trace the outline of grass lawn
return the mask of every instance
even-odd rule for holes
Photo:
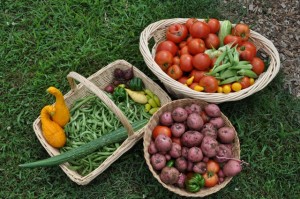
[[[187,1],[183,0],[173,1],[152,0],[148,1],[134,0],[88,0],[44,1],[22,0],[16,1],[0,1],[0,141],[0,198],[131,198],[182,198],[162,187],[149,171],[143,157],[142,140],[103,173],[86,186],[80,186],[71,181],[59,167],[28,169],[19,169],[19,164],[49,157],[37,139],[32,128],[33,121],[37,118],[42,107],[53,102],[53,98],[44,91],[50,86],[55,86],[65,93],[70,90],[66,76],[71,71],[75,71],[87,77],[116,59],[124,59],[136,66],[155,80],[157,80],[146,66],[139,51],[139,34],[149,24],[162,19],[181,17],[185,18],[194,17],[202,18],[211,17],[226,19],[221,9],[231,9],[236,14],[230,20],[237,22],[247,15],[240,4],[232,3],[224,7],[220,1],[199,0]],[[241,144],[241,158],[250,164],[223,189],[209,198],[300,198],[300,192],[300,138],[300,100],[292,97],[283,88],[281,72],[265,89],[241,101],[220,104],[221,109],[230,119],[238,131]]]

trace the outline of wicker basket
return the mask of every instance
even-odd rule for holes
[[[267,70],[259,76],[259,78],[255,81],[254,85],[251,86],[238,92],[233,92],[228,94],[216,93],[212,93],[198,92],[191,89],[187,87],[175,80],[171,78],[164,72],[161,69],[154,60],[155,52],[158,43],[165,40],[165,36],[166,28],[172,24],[177,23],[184,23],[189,19],[185,18],[178,18],[174,19],[168,19],[159,21],[151,24],[146,27],[143,31],[140,36],[140,50],[147,65],[150,69],[159,79],[164,85],[168,91],[171,95],[177,98],[182,98],[186,97],[190,98],[201,99],[213,103],[220,103],[230,101],[235,101],[240,100],[253,94],[261,90],[268,85],[277,74],[280,68],[280,60],[278,52],[272,42],[256,32],[251,30],[250,35],[250,40],[254,43],[258,50],[267,54],[270,58],[270,64]],[[148,43],[153,37],[155,44],[153,47],[151,52],[149,48]],[[198,19],[202,21],[204,19]]]
[[[113,154],[106,159],[99,167],[87,175],[86,176],[82,176],[75,171],[68,169],[68,163],[61,164],[60,166],[70,179],[80,185],[86,185],[104,171],[115,161],[123,154],[131,148],[136,142],[142,138],[145,127],[136,132],[133,132],[132,126],[122,112],[106,95],[102,90],[108,84],[112,82],[113,76],[113,70],[116,68],[127,69],[133,66],[127,62],[123,60],[118,60],[103,68],[86,79],[82,76],[74,72],[70,72],[67,77],[71,87],[71,89],[64,97],[68,107],[70,108],[74,102],[78,99],[83,98],[90,95],[95,94],[114,112],[128,132],[128,137]],[[154,82],[135,67],[133,67],[134,75],[142,79],[146,87],[154,92],[160,99],[162,105],[172,101],[164,90],[163,90]],[[33,123],[33,128],[37,137],[42,145],[46,150],[50,156],[54,156],[60,154],[59,150],[50,146],[45,140],[42,135],[41,122],[39,116]],[[80,82],[78,85],[74,82],[76,81]]]
[[[145,130],[143,139],[144,149],[144,157],[149,168],[154,177],[162,184],[162,186],[175,193],[182,196],[191,197],[203,197],[214,193],[218,191],[223,188],[231,181],[232,177],[226,177],[223,183],[222,183],[210,188],[203,188],[198,192],[194,193],[188,192],[185,190],[172,185],[168,185],[162,182],[160,179],[158,172],[154,170],[150,162],[150,155],[148,152],[148,148],[150,144],[153,129],[159,124],[159,116],[164,112],[173,110],[177,107],[181,106],[182,107],[196,103],[202,107],[209,103],[199,99],[195,99],[188,98],[184,99],[175,100],[161,107],[151,118]],[[233,145],[233,150],[232,148],[234,158],[240,159],[240,145],[238,136],[235,130],[235,137]],[[229,126],[233,128],[233,126],[226,116],[222,112],[221,116],[225,122],[225,126]]]

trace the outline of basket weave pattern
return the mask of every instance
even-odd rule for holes
[[[151,24],[146,27],[143,31],[140,36],[140,43],[139,45],[141,54],[142,54],[145,62],[149,68],[159,79],[164,85],[168,91],[171,95],[177,98],[183,98],[185,97],[190,98],[201,99],[213,103],[220,103],[230,101],[235,101],[240,100],[249,96],[261,90],[267,86],[277,74],[280,68],[280,61],[279,54],[273,43],[269,40],[258,33],[251,30],[250,35],[250,40],[254,43],[258,50],[266,54],[270,57],[270,64],[267,70],[259,76],[259,77],[252,86],[237,92],[233,92],[228,94],[216,93],[212,93],[198,92],[191,89],[185,86],[184,85],[168,76],[166,73],[161,70],[154,60],[155,52],[157,45],[165,39],[165,35],[167,27],[173,24],[178,23],[184,24],[188,19],[186,18],[177,18],[173,19],[168,19],[159,21]],[[151,50],[151,52],[149,48],[149,41],[154,38],[155,44]],[[203,18],[198,20],[203,21]]]
[[[144,157],[149,168],[154,177],[158,180],[160,184],[167,189],[179,195],[189,197],[203,197],[209,195],[218,191],[223,188],[231,181],[232,177],[226,177],[223,183],[222,183],[210,188],[202,188],[199,192],[193,193],[185,191],[185,190],[172,185],[168,185],[164,183],[160,180],[159,173],[154,170],[150,162],[150,155],[148,152],[148,148],[150,144],[152,137],[152,132],[155,126],[159,125],[159,116],[164,112],[173,110],[177,107],[184,107],[193,104],[197,104],[203,107],[209,103],[199,99],[195,99],[188,98],[184,99],[175,100],[163,106],[153,115],[148,124],[145,130],[144,137]],[[240,145],[238,136],[236,130],[235,130],[235,138],[233,144],[232,153],[233,151],[233,157],[240,160]],[[225,126],[231,127],[235,129],[227,117],[222,113],[221,116],[225,122]]]
[[[134,75],[142,79],[146,87],[155,93],[160,98],[162,106],[163,105],[171,101],[171,100],[167,93],[143,73],[129,63],[123,60],[118,60],[103,68],[89,77],[85,78],[79,74],[74,72],[70,72],[67,77],[70,84],[71,89],[64,97],[67,105],[70,109],[75,101],[84,97],[95,94],[111,109],[120,120],[124,127],[127,129],[128,137],[113,154],[106,159],[99,167],[87,175],[86,176],[82,176],[75,171],[68,169],[68,163],[61,164],[60,166],[70,179],[80,185],[86,185],[104,171],[123,154],[129,150],[134,144],[142,138],[145,127],[144,127],[138,131],[134,132],[130,123],[126,117],[118,107],[106,95],[102,90],[113,80],[113,73],[114,69],[119,68],[123,70],[133,67]],[[59,150],[49,145],[44,138],[42,134],[41,123],[40,116],[33,122],[33,128],[37,137],[50,156],[54,156],[60,154]],[[81,83],[76,84],[75,80]]]

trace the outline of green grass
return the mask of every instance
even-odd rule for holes
[[[152,176],[144,160],[141,141],[87,186],[79,186],[72,182],[59,167],[28,169],[19,169],[18,164],[49,157],[37,139],[32,128],[32,124],[43,106],[53,102],[53,98],[44,91],[51,85],[58,87],[65,94],[70,88],[65,76],[71,71],[75,71],[87,77],[116,59],[124,59],[138,67],[152,78],[156,79],[147,68],[139,51],[138,45],[140,32],[149,24],[162,19],[180,17],[193,17],[204,18],[208,16],[225,19],[221,9],[227,9],[218,1],[189,1],[179,0],[175,2],[168,0],[136,1],[130,0],[110,1],[106,0],[26,1],[0,1],[0,136],[0,179],[1,183],[0,198],[182,198],[162,187]],[[241,158],[251,164],[241,174],[236,177],[222,190],[210,197],[213,198],[300,198],[299,175],[300,150],[299,145],[300,129],[300,109],[299,100],[292,97],[283,89],[282,73],[263,90],[241,101],[221,104],[221,108],[237,129],[241,143]],[[229,4],[230,20],[237,23],[246,13],[239,4]]]

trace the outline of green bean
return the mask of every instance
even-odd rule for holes
[[[219,85],[227,84],[238,81],[242,78],[244,77],[242,76],[233,76],[235,77],[231,77],[224,80],[219,83]]]
[[[239,63],[238,65],[230,67],[232,69],[252,69],[253,66],[250,64],[241,64]]]
[[[257,78],[257,74],[251,70],[246,69],[242,69],[237,72],[240,76],[241,75],[246,76],[252,78]]]
[[[219,72],[226,69],[231,66],[231,63],[226,63],[224,64],[223,64],[219,66],[214,69],[208,74],[213,75],[214,75]]]

